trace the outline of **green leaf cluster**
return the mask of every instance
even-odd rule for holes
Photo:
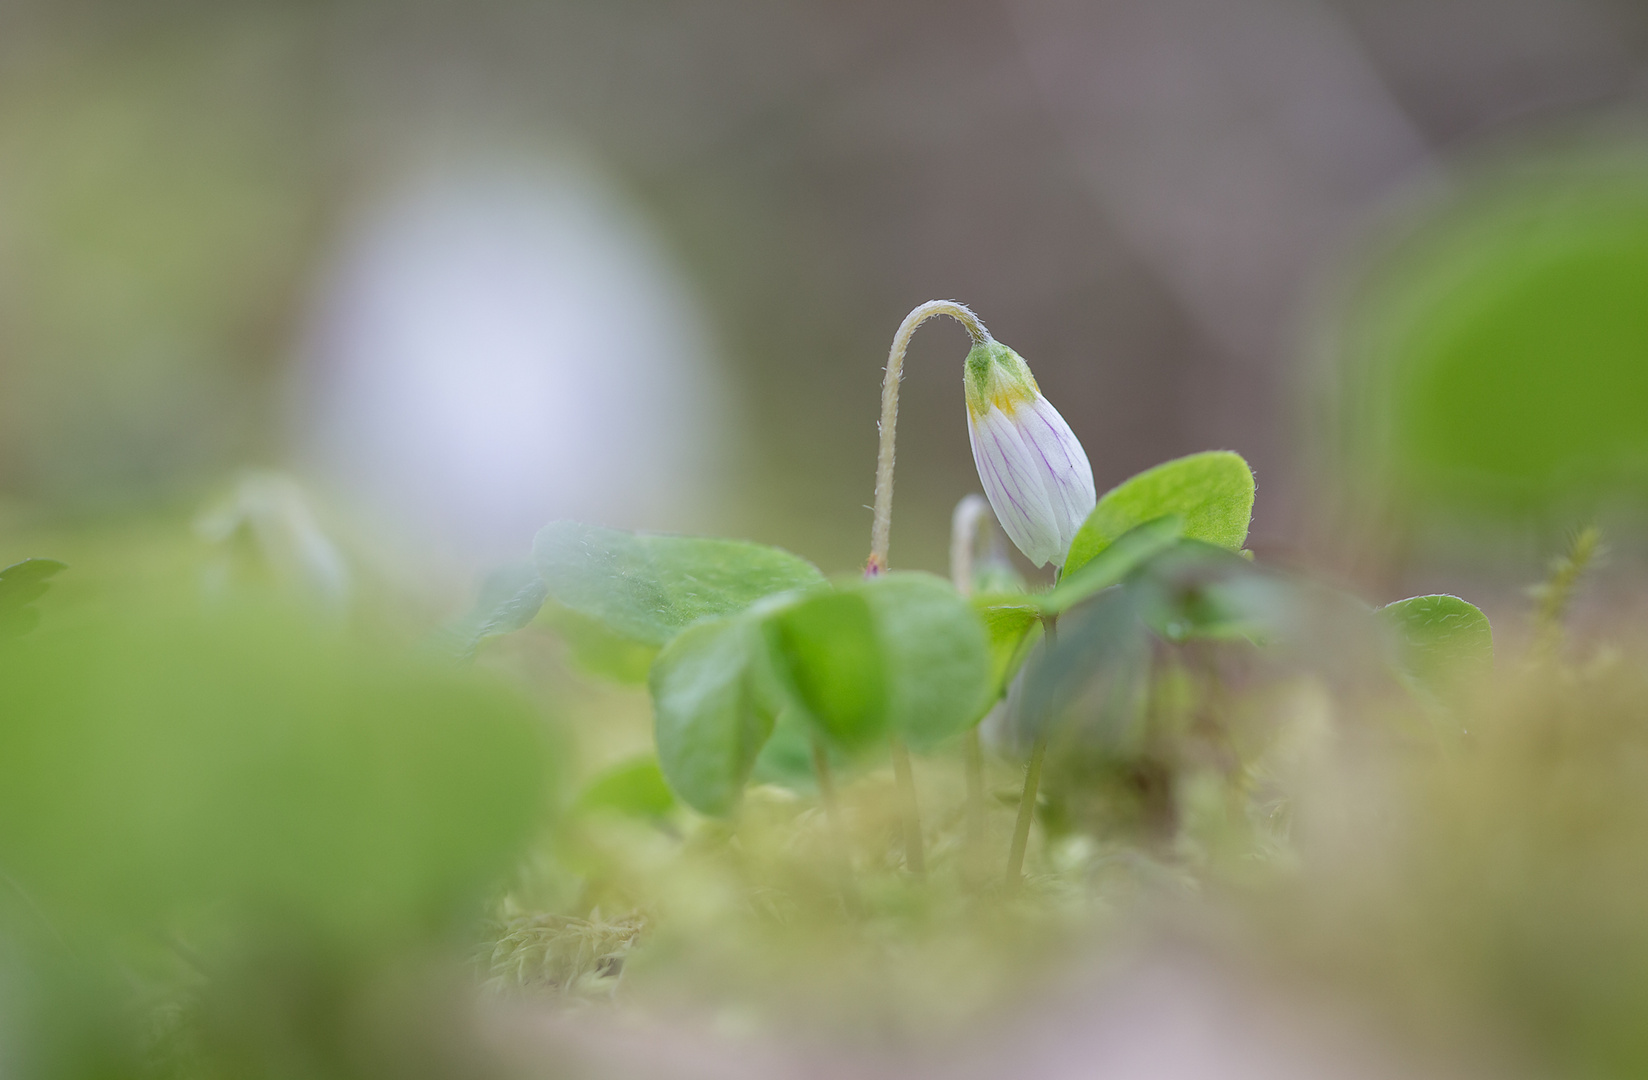
[[[999,696],[1023,664],[1040,633],[1043,620],[1057,616],[1124,581],[1149,562],[1185,541],[1196,541],[1237,551],[1246,539],[1256,489],[1251,471],[1239,454],[1213,450],[1166,462],[1130,478],[1101,497],[1074,539],[1061,578],[1052,590],[1041,594],[984,593],[974,599],[989,631],[992,657],[992,684]]]
[[[753,776],[795,783],[817,754],[848,763],[895,739],[918,751],[932,751],[971,727],[1002,696],[1050,622],[1124,586],[1124,603],[1106,625],[1127,636],[1148,630],[1164,641],[1263,639],[1285,623],[1284,610],[1299,604],[1279,576],[1262,574],[1237,555],[1247,536],[1255,490],[1252,472],[1235,453],[1216,451],[1182,457],[1143,472],[1106,493],[1078,533],[1061,579],[1046,592],[992,592],[965,599],[947,581],[919,571],[828,581],[814,565],[784,551],[748,542],[635,533],[572,522],[553,522],[535,538],[533,566],[495,575],[469,621],[468,642],[525,625],[540,609],[594,665],[633,678],[644,665],[653,707],[657,775],[671,797],[709,816],[731,815]],[[1412,630],[1412,655],[1423,659],[1470,652],[1470,630]],[[1060,650],[1074,679],[1091,660],[1066,647]],[[1398,610],[1437,621],[1449,618],[1415,601]],[[1041,694],[1065,677],[1043,664]],[[613,778],[611,797],[628,805],[627,783]],[[1103,631],[1092,648],[1125,654]],[[642,791],[651,772],[631,778]]]
[[[782,715],[790,718],[786,746],[793,757],[797,724],[829,752],[851,756],[896,736],[919,751],[935,747],[977,722],[991,699],[989,640],[980,617],[949,583],[926,573],[897,573],[830,584],[816,567],[786,552],[746,542],[639,534],[560,521],[542,530],[533,546],[538,571],[554,604],[612,638],[659,649],[648,674],[659,766],[670,787],[683,802],[708,815],[732,813]]]

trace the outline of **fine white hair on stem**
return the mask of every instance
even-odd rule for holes
[[[866,568],[866,575],[878,574],[887,568],[893,484],[898,397],[904,359],[910,339],[921,323],[934,316],[945,315],[958,321],[967,329],[975,345],[985,345],[993,340],[981,320],[966,306],[951,300],[934,300],[919,305],[906,316],[896,333],[890,350],[883,383],[881,416],[878,427],[880,435],[876,476],[871,549]]]

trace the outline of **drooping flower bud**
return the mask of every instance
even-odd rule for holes
[[[1063,566],[1074,536],[1096,504],[1096,495],[1090,462],[1066,421],[1041,393],[1027,364],[1016,352],[992,339],[975,345],[966,358],[964,379],[971,445],[984,490],[1003,530],[1033,564]]]

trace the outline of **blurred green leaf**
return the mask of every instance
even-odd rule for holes
[[[578,798],[576,806],[579,811],[611,811],[629,816],[652,819],[664,818],[675,808],[676,802],[655,755],[648,754],[615,765],[595,777]]]
[[[1169,461],[1134,476],[1103,495],[1075,537],[1063,571],[1068,578],[1131,529],[1169,514],[1183,518],[1183,536],[1239,550],[1247,535],[1254,501],[1255,485],[1251,469],[1239,455],[1228,451],[1208,451]]]
[[[533,563],[519,563],[497,569],[486,577],[472,610],[449,632],[462,655],[471,656],[482,640],[516,631],[530,624],[544,604],[548,591]]]
[[[1414,597],[1393,603],[1379,610],[1380,615],[1396,630],[1399,640],[1401,661],[1406,669],[1428,687],[1439,688],[1455,677],[1478,674],[1493,667],[1493,631],[1487,618],[1477,607],[1456,596],[1439,594]]]
[[[207,910],[234,918],[280,915],[363,944],[427,931],[459,910],[509,868],[540,822],[552,773],[542,724],[527,706],[476,675],[359,645],[283,616],[232,608],[208,617],[157,602],[130,615],[31,636],[0,656],[0,862],[66,925],[105,924],[155,928]]]
[[[917,751],[929,750],[977,722],[990,704],[991,657],[988,637],[981,620],[966,600],[944,579],[921,572],[894,572],[863,581],[857,588],[872,610],[885,661],[888,693],[887,715],[890,729]]]
[[[757,619],[736,617],[703,622],[682,632],[662,650],[653,665],[649,681],[653,701],[655,737],[661,770],[674,793],[694,809],[712,816],[725,816],[735,810],[760,749],[771,733],[777,709],[761,685],[768,644]]]
[[[1176,514],[1168,514],[1131,528],[1091,558],[1082,562],[1073,572],[1067,570],[1053,590],[1037,599],[1043,614],[1057,615],[1104,589],[1121,582],[1141,566],[1179,542],[1185,531],[1185,520]]]
[[[1648,498],[1648,298],[1648,159],[1635,147],[1626,153],[1606,152],[1522,160],[1464,177],[1373,264],[1346,320],[1344,429],[1360,470],[1387,498],[1452,516],[1464,509],[1514,514],[1592,510],[1599,496],[1629,494],[1640,503]]]
[[[1136,738],[1143,681],[1150,667],[1149,633],[1138,617],[1133,590],[1115,589],[1104,591],[1058,620],[1056,635],[1046,636],[1027,662],[1023,679],[1016,686],[1017,700],[1007,713],[1008,729],[1016,746],[1027,749],[1036,738],[1059,730],[1115,749]]]
[[[66,568],[64,564],[51,559],[30,558],[0,570],[0,639],[18,637],[35,628],[39,621],[39,612],[28,606],[47,592],[49,579]]]
[[[1285,585],[1253,567],[1249,560],[1223,547],[1192,540],[1181,540],[1149,561],[1130,584],[1139,618],[1164,640],[1175,643],[1196,640],[1260,640],[1277,605],[1284,600],[1270,593]]]
[[[1040,609],[1022,596],[997,594],[974,597],[973,603],[984,623],[990,649],[992,698],[997,698],[1003,693],[1040,635],[1042,625]]]
[[[785,551],[747,542],[644,534],[563,521],[545,526],[534,540],[534,560],[551,596],[565,607],[597,620],[616,635],[658,647],[697,621],[737,614],[767,595],[821,584],[825,578],[815,566]]]
[[[830,592],[803,600],[768,617],[765,621],[791,688],[808,717],[834,742],[849,749],[861,748],[886,734],[889,709],[888,676],[883,644],[868,600],[858,592]]]
[[[835,592],[807,598],[768,617],[776,653],[803,710],[835,745],[853,751],[872,744],[885,734],[895,734],[916,750],[929,750],[977,720],[988,705],[991,668],[989,640],[979,616],[949,583],[929,573],[897,572],[847,584]]]
[[[811,721],[803,717],[801,710],[793,706],[784,709],[779,713],[771,735],[758,756],[750,778],[752,783],[774,784],[799,793],[811,795],[817,791],[817,780],[814,761],[814,729]],[[838,747],[826,742],[824,748],[833,768],[843,771],[855,765],[863,765],[865,753],[852,758]]]
[[[659,652],[658,647],[621,636],[611,631],[600,621],[549,601],[539,610],[538,621],[554,630],[567,647],[569,657],[576,666],[585,672],[626,685],[646,685],[651,665]]]
[[[1023,663],[1036,637],[1042,616],[1059,614],[1121,582],[1180,540],[1184,522],[1176,515],[1168,515],[1130,530],[1074,572],[1066,574],[1051,591],[1040,594],[986,594],[975,597],[973,603],[985,622],[992,660],[992,682],[997,697]]]

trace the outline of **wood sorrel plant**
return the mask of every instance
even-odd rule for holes
[[[1150,778],[1157,821],[1170,821],[1176,754],[1150,726],[1173,709],[1151,706],[1161,686],[1186,686],[1180,652],[1198,643],[1253,649],[1304,638],[1309,586],[1240,558],[1254,504],[1254,476],[1241,456],[1224,450],[1193,454],[1145,471],[1096,498],[1087,455],[1017,353],[996,341],[973,312],[954,301],[932,301],[912,310],[895,335],[884,378],[871,547],[863,574],[831,578],[794,554],[747,542],[634,533],[566,521],[549,524],[535,538],[532,564],[503,570],[487,582],[475,611],[458,630],[462,650],[543,617],[559,628],[585,662],[610,672],[643,668],[652,701],[658,770],[673,797],[705,816],[733,817],[751,778],[818,793],[833,817],[834,769],[866,770],[889,758],[901,793],[906,869],[919,877],[926,860],[910,754],[961,752],[968,775],[968,848],[983,843],[985,806],[977,725],[1006,696],[1006,740],[1029,758],[1008,858],[1008,884],[1019,880],[1038,803],[1038,778],[1050,746],[1084,746],[1126,766],[1123,775]],[[981,483],[1002,529],[1032,564],[1056,568],[1053,587],[1031,592],[1001,559],[974,561],[975,540],[989,515],[975,495],[957,509],[951,580],[889,567],[897,405],[906,348],[916,328],[936,314],[958,319],[974,340],[963,364],[970,438]],[[1455,597],[1414,597],[1379,613],[1351,600],[1339,607],[1375,627],[1392,669],[1422,695],[1443,684],[1442,671],[1491,656],[1491,632],[1478,610]],[[657,814],[657,785],[646,788],[644,815]],[[1052,633],[1061,615],[1069,632]]]

